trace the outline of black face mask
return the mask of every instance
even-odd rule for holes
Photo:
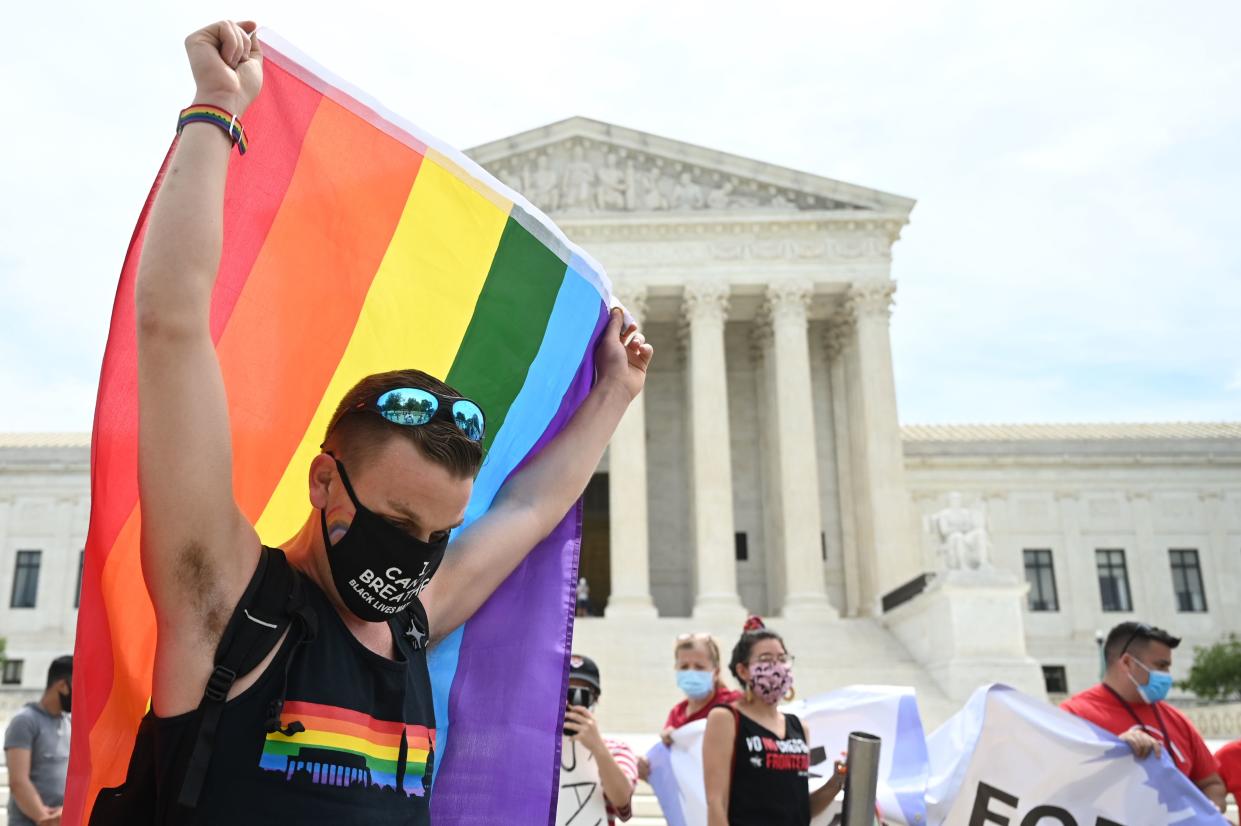
[[[355,508],[355,516],[344,536],[334,544],[330,542],[325,512],[321,510],[321,520],[328,561],[334,584],[345,606],[358,618],[368,622],[379,622],[387,620],[403,611],[425,587],[441,562],[448,541],[447,537],[435,542],[425,542],[409,535],[362,505],[357,498],[342,463],[336,459],[336,466],[345,489]]]
[[[71,713],[71,704],[72,692],[71,688],[68,692],[59,694],[60,704],[63,712]]]

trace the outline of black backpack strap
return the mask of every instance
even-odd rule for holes
[[[281,550],[263,547],[258,566],[222,635],[215,654],[214,667],[198,709],[201,715],[198,731],[177,798],[177,805],[191,809],[196,807],[205,781],[217,728],[231,688],[238,677],[255,669],[272,650],[295,618],[300,618],[301,642],[307,629],[303,614],[314,615],[306,602],[300,576],[289,564]]]

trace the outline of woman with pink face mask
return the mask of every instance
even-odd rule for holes
[[[728,667],[745,692],[743,698],[730,706],[710,710],[703,745],[704,776],[708,810],[708,826],[807,826],[813,816],[822,812],[841,790],[844,777],[838,770],[822,788],[809,793],[810,750],[808,729],[796,716],[779,712],[777,703],[794,699],[792,659],[779,635],[765,626],[759,617],[751,617],[733,651]]]

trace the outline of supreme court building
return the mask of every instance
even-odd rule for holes
[[[646,391],[625,417],[585,497],[581,567],[595,615],[576,621],[575,648],[598,659],[603,673],[602,723],[607,731],[656,731],[676,693],[671,671],[673,639],[679,632],[711,630],[730,648],[746,613],[760,613],[788,639],[803,695],[855,682],[914,685],[928,723],[939,722],[982,682],[1001,680],[1038,695],[1078,691],[1098,678],[1096,634],[1127,618],[1154,623],[1186,638],[1175,669],[1183,677],[1193,649],[1241,626],[1241,424],[901,426],[895,397],[889,329],[896,289],[892,276],[894,248],[914,206],[914,200],[592,120],[573,118],[477,147],[468,154],[547,213],[606,268],[617,294],[658,350]],[[88,438],[84,433],[0,437],[0,635],[8,638],[7,682],[39,684],[48,661],[71,645],[79,556],[86,528]]]

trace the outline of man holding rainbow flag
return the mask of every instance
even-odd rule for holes
[[[133,292],[138,408],[137,456],[141,568],[158,627],[147,729],[159,770],[154,803],[158,822],[429,824],[431,775],[437,767],[437,732],[426,650],[466,623],[538,545],[562,525],[593,472],[621,416],[643,386],[653,349],[617,308],[586,320],[585,344],[597,339],[590,387],[590,356],[567,374],[586,377],[585,390],[575,399],[562,386],[568,416],[548,422],[537,444],[502,448],[517,457],[480,513],[468,512],[480,466],[497,458],[496,419],[519,411],[510,394],[501,412],[432,376],[454,373],[422,364],[370,374],[356,381],[330,413],[306,465],[288,465],[296,480],[308,476],[309,511],[292,537],[275,550],[261,544],[245,467],[234,467],[253,411],[239,410],[226,367],[225,342],[213,326],[224,245],[231,153],[277,135],[247,135],[241,121],[263,85],[263,54],[252,23],[220,22],[189,35],[185,44],[198,93],[179,119],[179,135],[148,212]],[[293,570],[290,600],[302,619],[263,614],[256,597],[287,560]],[[258,666],[239,674],[222,667],[215,652],[244,635],[269,642],[252,659]],[[319,317],[335,311],[326,302],[298,320],[305,329],[288,331],[313,341]],[[515,219],[511,214],[495,256],[512,255]],[[551,294],[559,301],[574,285],[554,287],[575,271],[559,262]],[[427,149],[418,181],[450,168],[441,156],[437,173]],[[203,710],[214,693],[223,711],[207,726]],[[523,352],[528,346],[515,337],[489,345]],[[279,419],[284,410],[266,410],[258,420]],[[195,776],[193,793],[186,795],[183,776]],[[315,118],[334,117],[323,103]]]

